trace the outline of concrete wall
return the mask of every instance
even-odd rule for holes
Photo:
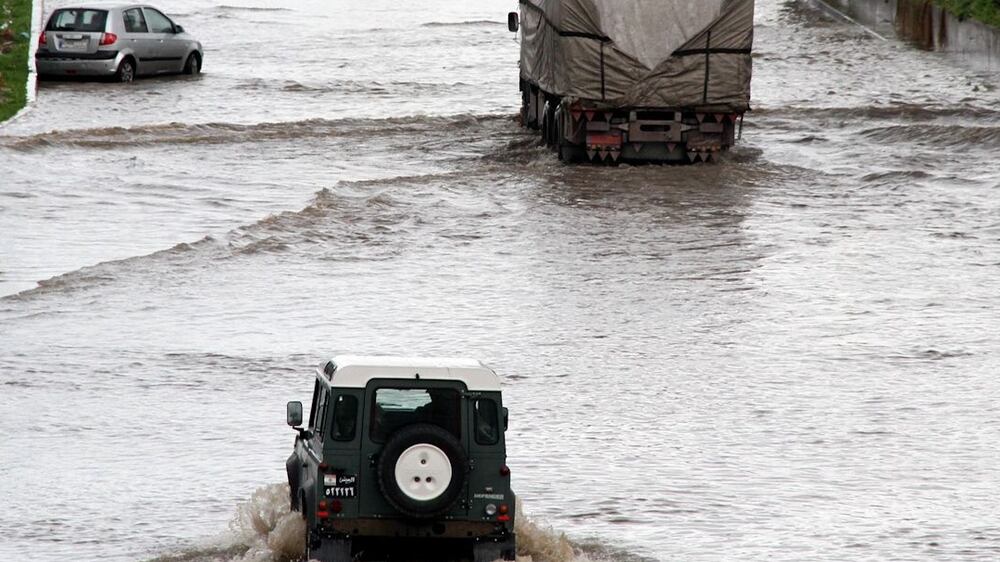
[[[927,0],[822,0],[830,5],[845,12],[861,23],[876,30],[883,30],[892,26],[901,38],[912,41],[925,48],[959,54],[977,66],[990,70],[1000,70],[1000,30],[972,20],[963,21]]]

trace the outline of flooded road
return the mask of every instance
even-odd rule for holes
[[[538,560],[566,560],[557,537],[564,532],[583,558],[617,560],[995,560],[1000,556],[999,383],[1000,205],[1000,78],[970,70],[952,58],[877,39],[802,2],[758,0],[753,113],[747,118],[744,140],[725,162],[705,167],[565,167],[517,126],[517,46],[502,21],[514,2],[261,2],[230,5],[180,0],[162,6],[207,47],[204,76],[146,80],[133,84],[43,83],[33,111],[0,129],[0,329],[0,560],[281,560],[295,557],[297,533],[279,487],[294,434],[284,426],[284,401],[308,399],[314,363],[336,352],[474,356],[498,368],[511,412],[509,454],[515,488],[536,523],[524,554]]]

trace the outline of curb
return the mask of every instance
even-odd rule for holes
[[[35,71],[34,58],[38,44],[38,36],[40,35],[42,24],[41,24],[44,7],[44,0],[32,0],[32,11],[27,66],[28,64],[28,75],[26,83],[26,101],[25,106],[7,120],[0,124],[0,127],[15,121],[27,112],[32,106],[37,98],[37,75]]]
[[[873,30],[870,26],[865,24],[850,16],[826,0],[819,0],[819,3],[822,8],[840,18],[858,27],[865,32],[878,39],[884,41],[888,41],[889,39]]]
[[[924,49],[954,55],[975,70],[994,73],[1000,70],[1000,27],[995,27],[972,18],[962,19],[932,0],[812,0],[830,12],[861,26],[874,35],[873,29],[887,29],[886,35],[908,43],[913,43]]]

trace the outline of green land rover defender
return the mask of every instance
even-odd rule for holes
[[[510,471],[506,464],[505,439],[507,412],[502,403],[499,379],[493,371],[475,360],[338,356],[318,367],[307,428],[302,428],[303,410],[301,402],[288,402],[286,422],[298,431],[293,453],[286,463],[292,511],[300,511],[305,522],[306,558],[327,562],[343,562],[353,560],[434,560],[457,559],[479,562],[515,559],[515,496],[510,487]]]

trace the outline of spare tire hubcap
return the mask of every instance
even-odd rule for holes
[[[452,467],[449,458],[440,448],[428,443],[422,443],[411,446],[399,456],[395,466],[395,477],[398,487],[407,497],[419,501],[430,501],[439,497],[447,490],[452,478]]]

